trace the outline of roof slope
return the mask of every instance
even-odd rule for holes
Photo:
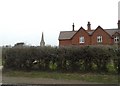
[[[70,39],[74,36],[77,31],[61,31],[58,39],[61,40]],[[120,30],[117,28],[113,29],[104,29],[112,38],[112,35],[116,32],[120,33]],[[88,31],[86,29],[86,32],[88,32],[89,35],[92,35],[95,30]]]
[[[104,29],[111,37],[115,32],[119,32],[120,34],[120,31],[117,29]]]
[[[61,31],[59,36],[59,40],[70,39],[74,36],[73,35],[78,31]]]

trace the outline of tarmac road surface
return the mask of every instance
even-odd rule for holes
[[[77,80],[62,80],[58,79],[60,80],[55,79],[43,78],[35,78],[21,77],[9,77],[3,76],[2,79],[2,83],[5,84],[97,84],[99,83],[94,83],[81,81]]]

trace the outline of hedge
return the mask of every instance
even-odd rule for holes
[[[89,72],[94,72],[92,71],[101,72],[111,72],[109,71],[115,72],[119,72],[120,58],[120,49],[117,50],[111,47],[94,46],[76,47],[53,47],[48,46],[44,47],[20,47],[4,48],[3,51],[3,65],[5,69],[25,70],[31,70],[48,71],[52,71],[77,72],[82,72],[80,71]]]

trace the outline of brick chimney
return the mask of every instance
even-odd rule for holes
[[[118,20],[118,29],[120,29],[120,20]]]
[[[88,22],[87,27],[87,28],[90,32],[91,29],[91,26],[90,22]]]
[[[73,22],[72,28],[73,30],[71,31],[74,31],[74,28],[75,26]]]

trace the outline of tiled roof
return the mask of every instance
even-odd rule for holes
[[[73,36],[77,31],[61,31],[59,36],[59,40],[62,39],[62,40],[65,39],[71,39]]]
[[[119,32],[120,34],[120,32],[117,28],[115,29],[104,29],[111,37],[115,32]]]
[[[71,39],[73,36],[77,31],[61,31],[59,36],[59,40]],[[119,31],[118,28],[114,28],[116,29],[103,29],[111,36],[116,32],[120,33],[120,29]],[[90,30],[92,31],[87,31],[89,35],[93,35],[91,34],[96,30]]]
[[[93,30],[89,31],[87,31],[89,35],[93,35],[91,34],[95,31]]]

